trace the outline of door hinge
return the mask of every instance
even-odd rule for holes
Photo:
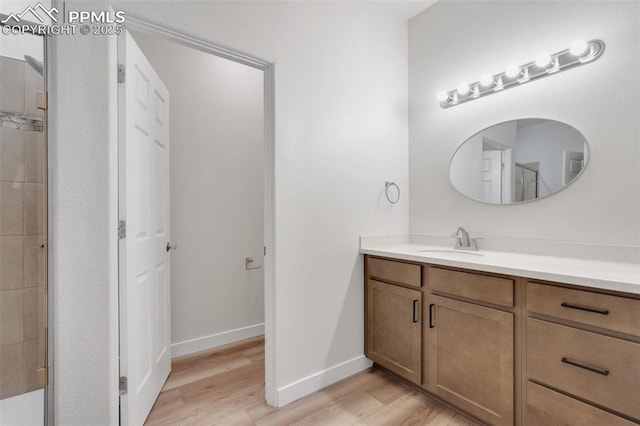
[[[128,390],[128,378],[125,376],[121,376],[119,379],[119,395],[122,396],[127,394]]]
[[[125,83],[126,79],[125,66],[122,64],[118,64],[117,73],[118,84],[119,83]]]
[[[264,246],[264,248],[263,253],[265,257],[267,252],[266,250],[266,246]]]
[[[126,221],[124,220],[119,220],[118,225],[118,238],[121,239],[125,239],[126,237]]]
[[[47,110],[48,106],[48,93],[46,92],[37,92],[36,97],[36,106],[38,109]]]
[[[45,367],[37,369],[37,378],[38,386],[41,387],[45,387],[48,383],[48,369]]]

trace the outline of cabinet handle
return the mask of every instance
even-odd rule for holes
[[[433,323],[433,310],[434,304],[430,304],[429,307],[429,328],[434,328],[435,326]]]
[[[563,302],[562,304],[561,302],[561,307],[585,311],[589,312],[596,313],[603,315],[607,315],[609,314],[609,310],[594,308],[583,306],[581,305],[571,304]]]
[[[413,323],[417,323],[418,322],[417,313],[417,305],[419,301],[417,300],[413,300],[413,308],[412,321]]]
[[[608,370],[587,365],[571,360],[566,357],[561,358],[561,362],[577,367],[596,373],[606,376],[608,376],[610,372]]]

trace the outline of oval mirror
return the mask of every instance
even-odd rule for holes
[[[464,142],[455,152],[450,162],[449,177],[453,186],[464,195],[475,200],[495,204],[510,204],[530,201],[546,197],[559,191],[579,177],[588,161],[588,147],[585,137],[573,127],[558,121],[534,118],[526,118],[499,123],[477,133]]]

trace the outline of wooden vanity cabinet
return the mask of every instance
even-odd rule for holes
[[[526,403],[526,426],[571,425],[598,426],[633,426],[637,423],[616,416],[606,411],[545,387],[530,381],[526,383],[527,398]]]
[[[422,374],[422,320],[421,316],[422,304],[422,294],[420,290],[408,287],[420,287],[420,265],[371,258],[368,263],[368,274],[366,289],[365,319],[366,323],[365,342],[365,355],[379,365],[400,376],[416,384],[420,385]]]
[[[391,283],[414,288],[420,289],[422,285],[422,275],[421,266],[417,264],[408,263],[372,257],[368,257],[366,262],[368,276],[383,282]]]
[[[440,268],[425,267],[426,289],[429,293],[425,298],[425,308],[423,365],[425,370],[423,387],[439,397],[483,421],[495,425],[514,425],[514,316],[512,312],[483,305],[486,299],[513,307],[513,280]],[[466,297],[462,301],[456,297]]]
[[[474,271],[365,256],[365,354],[377,364],[410,381],[481,421],[493,425],[623,425],[640,424],[640,296]]]
[[[637,297],[583,290],[545,283],[526,282],[525,360],[526,382],[525,399],[525,424],[561,424],[568,418],[581,419],[580,424],[606,424],[615,425],[630,424],[629,419],[640,421],[640,301]],[[550,399],[565,400],[563,404],[549,404]]]

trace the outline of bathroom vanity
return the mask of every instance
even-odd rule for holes
[[[640,422],[640,299],[640,276],[637,264],[591,261],[509,253],[459,253],[433,249],[418,250],[409,245],[361,250],[365,257],[365,354],[379,366],[408,381],[485,423],[499,425],[603,424],[611,425],[631,425]]]

